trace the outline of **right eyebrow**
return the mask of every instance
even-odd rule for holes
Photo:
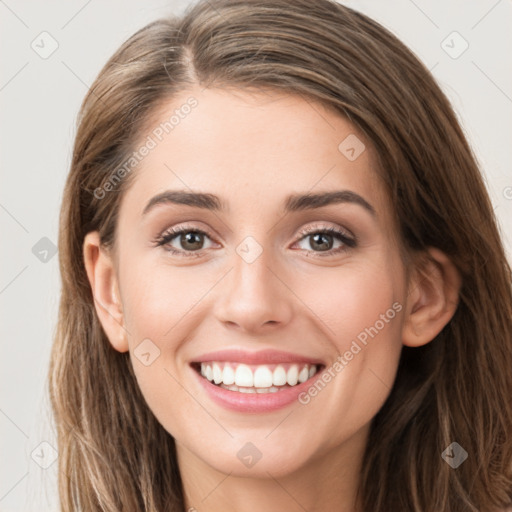
[[[152,209],[158,205],[165,204],[179,204],[216,211],[222,210],[227,211],[228,209],[226,205],[221,201],[219,197],[213,194],[182,191],[167,190],[153,197],[147,204],[142,213],[143,217]]]
[[[376,216],[375,208],[359,194],[348,190],[339,190],[337,191],[327,191],[314,194],[308,193],[293,194],[287,197],[284,203],[284,208],[286,212],[304,211],[304,210],[321,208],[332,204],[349,203],[357,204],[367,210],[372,216]],[[147,204],[143,211],[142,216],[146,215],[149,211],[158,205],[167,204],[180,204],[215,211],[229,211],[227,203],[217,196],[213,194],[196,192],[173,190],[167,190],[153,197]]]

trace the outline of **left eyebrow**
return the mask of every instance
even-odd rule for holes
[[[309,209],[316,209],[333,204],[348,203],[357,204],[365,209],[374,216],[376,216],[376,211],[374,207],[360,195],[354,192],[347,190],[342,190],[311,194],[297,194],[289,196],[285,202],[285,211],[290,212],[301,211]]]
[[[342,190],[338,191],[331,191],[313,194],[308,193],[302,194],[293,194],[287,197],[284,203],[284,208],[286,212],[294,212],[321,208],[332,204],[349,203],[357,204],[367,210],[372,216],[376,216],[375,208],[361,196],[354,192],[347,190]],[[158,205],[165,204],[178,204],[215,211],[228,211],[228,206],[223,200],[214,194],[172,190],[167,190],[155,196],[148,202],[141,215],[146,215],[149,211]]]

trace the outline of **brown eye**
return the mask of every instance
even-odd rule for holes
[[[204,242],[203,234],[198,232],[186,232],[179,235],[179,239],[182,249],[189,250],[193,251],[201,249]]]
[[[317,233],[309,236],[310,240],[310,245],[314,250],[316,246],[316,248],[321,251],[325,251],[331,249],[334,243],[332,235],[323,233]]]
[[[332,228],[316,229],[308,229],[304,231],[305,235],[298,241],[301,242],[307,241],[309,246],[304,248],[307,251],[315,253],[319,256],[329,256],[337,254],[356,246],[356,240],[343,231],[330,227]],[[337,244],[337,247],[333,247]]]
[[[184,227],[180,228],[173,228],[163,233],[155,241],[156,246],[163,246],[167,251],[180,256],[196,256],[200,254],[193,254],[208,247],[204,247],[206,240],[210,240],[210,236],[206,232],[196,229]]]

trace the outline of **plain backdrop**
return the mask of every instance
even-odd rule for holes
[[[56,491],[57,462],[56,443],[50,420],[46,382],[51,344],[55,329],[60,288],[56,247],[58,235],[58,216],[64,183],[69,167],[77,112],[88,87],[111,54],[136,30],[156,18],[184,11],[190,1],[154,0],[71,1],[67,0],[34,1],[0,0],[0,45],[2,52],[0,67],[1,149],[0,222],[3,256],[0,268],[1,345],[0,432],[0,512],[42,512],[59,509]],[[376,1],[353,0],[342,2],[376,19],[403,40],[431,70],[451,101],[480,162],[502,231],[508,254],[512,254],[512,136],[512,75],[510,63],[512,3],[508,0],[448,1],[404,0]]]

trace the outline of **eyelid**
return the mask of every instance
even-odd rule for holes
[[[357,238],[348,230],[346,228],[329,226],[309,226],[301,230],[301,237],[292,245],[295,245],[306,239],[310,236],[316,234],[326,234],[332,236],[338,240],[343,245],[334,249],[332,248],[326,251],[320,251],[306,250],[306,255],[308,256],[313,252],[315,259],[316,257],[323,258],[336,257],[349,250],[355,248],[358,244]]]
[[[304,235],[302,236],[318,232],[328,231],[333,229],[343,234],[352,239],[357,240],[357,238],[351,231],[344,227],[328,225],[323,225],[319,226],[307,226],[301,230],[300,234]]]
[[[176,237],[183,233],[190,232],[194,232],[205,235],[213,242],[215,238],[208,229],[200,228],[196,225],[187,223],[186,222],[165,229],[156,236],[152,241],[153,244],[157,246],[162,246],[167,245]],[[198,255],[203,249],[196,251],[185,251],[173,249],[167,252],[183,252],[188,254],[186,255]],[[165,241],[168,237],[170,240]]]
[[[293,246],[310,235],[318,233],[326,233],[332,236],[338,236],[338,240],[343,243],[343,247],[326,251],[306,251],[320,257],[327,257],[336,255],[339,253],[356,246],[358,241],[356,236],[349,229],[336,225],[336,227],[330,225],[309,225],[299,231],[299,237],[293,242]],[[191,224],[185,222],[164,230],[152,241],[154,245],[163,247],[170,244],[173,239],[185,232],[195,232],[206,236],[215,243],[217,243],[211,233],[209,229],[198,228],[197,225]],[[206,249],[200,249],[196,251],[187,251],[173,248],[165,249],[165,250],[180,257],[200,257]],[[340,241],[340,237],[345,239]],[[169,240],[165,241],[166,237]]]

